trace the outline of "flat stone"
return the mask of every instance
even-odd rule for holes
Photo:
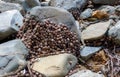
[[[56,55],[40,58],[39,57],[39,61],[34,63],[33,66],[33,68],[32,69],[39,72],[47,77],[64,77],[66,74],[67,76],[67,74],[70,70],[72,68],[76,65],[77,61],[77,58],[74,56],[70,54],[58,54],[60,55]]]
[[[2,77],[6,74],[13,72],[15,72],[20,66],[21,68],[21,69],[25,67],[26,66],[26,62],[25,59],[28,54],[28,50],[25,45],[24,45],[20,39],[15,39],[17,40],[12,40],[2,44],[0,44],[0,77]]]
[[[3,12],[11,10],[20,10],[18,11],[23,12],[24,9],[23,8],[20,4],[16,3],[3,2],[0,2],[0,11]]]
[[[2,40],[12,34],[18,31],[21,25],[22,27],[23,23],[23,17],[19,11],[17,10],[11,10],[9,11],[5,11],[7,12],[0,13],[0,23],[1,21],[0,26],[0,40]],[[17,25],[16,26],[16,24],[17,24]]]
[[[81,57],[85,60],[87,60],[94,54],[99,51],[102,47],[93,47],[85,46],[80,52]]]
[[[94,2],[92,3],[99,4],[106,4],[111,5],[115,4],[119,2],[119,0],[91,0]]]
[[[82,70],[78,72],[68,77],[106,77],[102,74],[96,73],[89,70]]]
[[[109,37],[111,37],[114,41],[115,43],[120,44],[120,21],[119,21],[114,25],[116,26],[111,27],[108,32]]]
[[[92,9],[89,8],[87,9],[81,13],[80,17],[81,19],[85,19],[91,17],[93,12]]]
[[[66,10],[60,8],[47,6],[45,7],[35,6],[37,7],[35,7],[30,10],[30,14],[26,15],[28,17],[32,15],[33,16],[34,16],[38,17],[40,21],[49,20],[58,24],[60,24],[61,23],[66,25],[71,31],[76,32],[79,40],[81,39],[81,34],[80,36],[81,32],[77,26],[75,22],[75,20],[71,13],[70,13]]]
[[[86,29],[82,31],[82,38],[85,40],[95,40],[100,39],[104,36],[108,29],[111,23],[110,20],[109,21],[96,23],[96,24],[89,25]]]

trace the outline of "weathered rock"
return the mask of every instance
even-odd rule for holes
[[[57,55],[51,56],[40,58],[38,62],[36,62],[33,64],[33,68],[32,69],[39,72],[43,74],[47,77],[64,77],[70,70],[72,68],[76,65],[77,61],[77,58],[74,56],[70,54],[61,54]]]
[[[101,49],[101,47],[93,47],[85,46],[80,52],[81,57],[85,60],[88,60],[90,57]]]
[[[55,7],[49,7],[45,6],[47,7],[42,7],[36,6],[38,7],[34,7],[32,10],[31,8],[30,15],[29,14],[27,15],[28,17],[32,15],[37,17],[37,19],[38,17],[40,21],[49,20],[58,24],[60,23],[64,24],[72,31],[77,33],[79,39],[80,41],[81,36],[80,35],[81,33],[77,26],[75,22],[75,20],[71,13],[70,13],[67,11],[66,10]]]
[[[30,8],[31,6],[31,8],[36,6],[40,6],[40,1],[38,0],[26,0],[27,3]]]
[[[11,10],[20,10],[18,11],[23,12],[24,9],[23,8],[20,4],[14,3],[10,3],[6,2],[8,3],[4,2],[0,2],[0,11],[3,12]]]
[[[70,76],[71,77],[106,77],[102,74],[96,73],[89,70],[82,70]]]
[[[120,21],[119,21],[114,25],[116,26],[111,27],[109,31],[108,32],[109,37],[113,37],[111,38],[115,40],[113,41],[119,44],[120,44],[120,31],[119,33],[120,29]]]
[[[115,12],[115,7],[107,5],[104,5],[100,7],[99,10],[107,12],[109,14],[114,14]]]
[[[107,4],[110,5],[108,4],[112,5],[115,4],[119,2],[119,0],[91,0],[94,2],[92,3],[99,4]]]
[[[89,8],[87,9],[81,13],[80,17],[81,19],[85,19],[91,17],[93,12],[92,9]]]
[[[28,51],[26,47],[22,42],[21,40],[17,39],[15,40],[9,41],[5,43],[1,44],[0,45],[0,77],[3,77],[3,75],[13,72],[15,72],[20,66],[22,70],[23,66],[24,68],[26,64],[25,58],[27,54],[28,56]]]
[[[22,19],[23,21],[23,16],[21,15],[19,11],[15,10],[11,10],[9,11],[5,11],[7,12],[0,13],[0,40],[4,39],[5,38],[19,30],[19,27],[22,26],[23,22]],[[17,25],[16,26],[16,24],[17,24]]]
[[[99,39],[103,37],[107,31],[111,23],[110,20],[109,21],[96,23],[97,24],[93,24],[89,26],[84,30],[83,30],[82,34],[82,38],[85,40],[95,40]]]
[[[65,10],[69,10],[73,8],[79,8],[80,9],[84,7],[84,6],[87,2],[87,0],[65,0],[67,1],[63,0],[50,0],[49,5],[50,3],[50,7],[51,6],[67,9]]]

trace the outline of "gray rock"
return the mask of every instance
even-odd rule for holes
[[[102,74],[96,73],[89,70],[82,70],[78,72],[68,77],[106,77]]]
[[[16,39],[16,40],[9,41],[5,43],[1,44],[0,45],[0,77],[3,77],[4,75],[9,73],[14,72],[20,67],[21,67],[21,69],[25,67],[26,66],[26,62],[25,59],[28,54],[28,51],[26,47],[22,42],[20,39]]]
[[[112,37],[113,40],[114,38],[114,42],[117,42],[115,43],[120,44],[120,21],[119,21],[114,25],[116,26],[111,27],[109,31],[108,32],[109,37]]]
[[[115,12],[115,7],[107,5],[104,5],[102,6],[98,9],[106,12],[109,14],[114,14]]]
[[[89,8],[87,9],[81,13],[80,17],[81,19],[85,19],[91,17],[93,12],[92,9]]]
[[[23,24],[23,17],[18,10],[11,10],[9,11],[5,11],[7,12],[0,13],[0,40],[1,40],[16,32],[19,30],[19,26],[22,26]],[[17,24],[19,25],[16,25]]]
[[[51,6],[67,9],[66,10],[74,9],[73,8],[75,9],[76,8],[82,9],[85,5],[87,2],[87,0],[50,0],[49,5],[50,3],[50,7]]]
[[[92,3],[99,4],[109,4],[107,5],[112,4],[110,5],[115,4],[119,2],[119,0],[91,0],[94,2]]]
[[[90,57],[101,49],[101,47],[93,47],[85,46],[80,52],[81,57],[85,60],[88,60]]]
[[[67,74],[70,70],[71,69],[75,66],[77,62],[77,58],[71,54],[58,54],[60,55],[56,55],[40,58],[39,57],[39,61],[34,63],[33,64],[32,68],[33,67],[32,69],[41,73],[47,77],[64,77],[66,74],[67,76]]]
[[[105,35],[108,30],[109,26],[110,28],[111,23],[110,19],[109,21],[96,23],[94,24],[89,25],[86,29],[82,31],[82,38],[85,40],[95,40],[100,39]]]
[[[30,8],[37,6],[40,6],[40,1],[38,0],[26,0],[26,2]]]
[[[17,3],[21,4],[26,0],[3,0],[1,1],[12,3]]]
[[[24,11],[23,7],[19,4],[15,3],[10,3],[6,2],[8,3],[4,2],[0,2],[0,11],[3,12],[11,10],[20,10],[18,11],[23,12]]]
[[[81,33],[75,22],[75,20],[71,13],[70,13],[67,11],[66,10],[55,7],[46,7],[48,6],[44,7],[40,7],[38,6],[33,8],[32,8],[30,12],[30,15],[28,13],[27,17],[31,16],[31,15],[36,16],[38,17],[40,21],[49,20],[58,24],[60,23],[64,24],[72,31],[77,33],[79,39],[80,41],[81,35],[80,36]]]

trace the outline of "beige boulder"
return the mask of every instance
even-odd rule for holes
[[[32,66],[32,69],[36,71],[41,73],[47,77],[64,77],[70,70],[72,68],[76,65],[77,61],[77,58],[71,54],[58,54],[60,55],[56,55],[40,58],[39,57],[39,61],[34,63]]]

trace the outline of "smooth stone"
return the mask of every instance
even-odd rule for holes
[[[106,77],[102,74],[97,73],[90,71],[92,70],[82,70],[68,77]]]
[[[85,19],[91,17],[93,12],[92,9],[89,8],[87,9],[81,13],[80,17],[81,19]]]
[[[22,13],[24,10],[22,6],[20,4],[16,3],[3,2],[0,2],[0,11],[3,12],[11,10],[18,10]]]
[[[6,74],[13,72],[15,72],[20,66],[22,70],[26,65],[27,63],[25,60],[25,59],[28,54],[28,50],[25,45],[24,45],[20,39],[16,39],[14,40],[13,40],[6,42],[2,44],[0,44],[0,77],[2,77]]]
[[[85,60],[87,60],[94,54],[99,51],[102,47],[95,47],[85,46],[80,52],[81,57]]]
[[[67,74],[70,70],[71,69],[75,66],[77,62],[77,58],[71,54],[58,54],[60,55],[56,55],[40,58],[39,57],[39,61],[34,63],[32,69],[38,72],[39,72],[47,77],[64,77],[66,74],[67,76]]]
[[[68,1],[62,0],[50,0],[49,5],[52,6],[62,8],[68,10],[70,10],[74,8],[75,9],[77,9],[78,7],[79,10],[83,8],[85,8],[83,7],[87,4],[87,0],[66,0]]]
[[[31,15],[34,16],[38,17],[40,21],[49,20],[58,24],[60,24],[61,23],[66,25],[71,31],[76,32],[77,35],[79,40],[81,39],[81,32],[77,26],[74,18],[71,13],[70,13],[66,10],[60,8],[47,6],[45,7],[35,6],[37,7],[35,7],[30,10],[30,14],[26,15],[26,17],[30,17]]]
[[[9,11],[5,11],[7,12],[0,13],[0,23],[1,21],[0,26],[0,40],[2,40],[9,36],[10,35],[18,31],[19,31],[20,26],[24,25],[23,24],[23,17],[19,11],[17,10],[11,10]],[[17,25],[16,26],[16,24],[17,24]]]
[[[115,12],[115,7],[108,5],[104,5],[100,7],[99,10],[107,12],[109,14],[114,14]]]
[[[109,21],[96,23],[88,26],[85,30],[82,31],[82,38],[85,40],[96,40],[102,38],[104,36],[111,24],[110,19]]]
[[[92,3],[99,4],[106,4],[111,5],[115,4],[119,2],[119,0],[91,0],[94,2]]]
[[[120,44],[120,21],[119,21],[114,25],[116,26],[111,27],[108,32],[109,37],[111,37],[114,41],[115,42],[118,44]]]

